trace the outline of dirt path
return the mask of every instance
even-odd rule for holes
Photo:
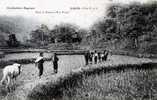
[[[44,65],[44,73],[41,79],[39,79],[37,75],[38,71],[36,67],[34,67],[34,64],[28,64],[23,66],[23,70],[22,74],[18,77],[17,83],[17,87],[15,91],[13,93],[9,93],[7,97],[6,95],[7,100],[9,98],[14,98],[11,100],[25,100],[27,96],[27,95],[33,88],[39,84],[46,84],[48,82],[52,81],[52,82],[56,80],[60,77],[63,76],[68,73],[75,69],[79,68],[84,66],[85,62],[84,63],[84,58],[79,56],[70,56],[67,60],[66,56],[62,56],[64,57],[60,57],[59,66],[59,72],[56,74],[53,73],[52,63],[50,62],[45,62]],[[108,61],[106,62],[101,63],[87,66],[89,67],[93,67],[101,65],[107,66],[112,65],[134,63],[139,63],[143,62],[150,61],[149,59],[141,59],[133,57],[124,56],[120,56],[114,55],[112,56],[110,56]]]

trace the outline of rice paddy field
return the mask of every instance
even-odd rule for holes
[[[38,68],[35,67],[35,64],[23,64],[22,67],[22,72],[20,76],[19,76],[16,84],[17,88],[24,88],[23,87],[23,85],[26,89],[27,87],[30,88],[34,88],[32,87],[38,84],[44,82],[46,82],[52,78],[53,81],[53,77],[55,80],[58,76],[63,75],[70,72],[71,70],[79,68],[82,66],[86,65],[85,64],[84,56],[82,55],[62,55],[57,57],[59,57],[58,67],[59,65],[58,74],[54,74],[53,71],[53,65],[51,61],[47,62],[49,61],[44,62],[44,71],[43,75],[41,79],[38,78]],[[0,93],[2,97],[5,96],[12,95],[12,93],[10,93],[8,94],[6,90],[1,85],[1,89]],[[2,77],[2,69],[0,69],[0,80]],[[25,54],[23,55],[28,55],[26,54]],[[36,58],[38,56],[37,54]],[[12,57],[17,57],[15,56],[14,56]],[[27,56],[25,57],[30,57],[28,56]],[[21,85],[22,87],[20,87]],[[23,89],[19,89],[21,90]],[[23,95],[25,95],[24,93]]]
[[[148,69],[150,70],[127,70],[119,72],[115,71],[112,71],[108,73],[97,74],[89,76],[84,76],[82,80],[80,81],[76,81],[78,82],[76,87],[67,89],[64,90],[62,95],[61,98],[63,100],[106,100],[157,100],[157,69],[152,70]]]
[[[1,60],[13,60],[18,59],[16,60],[21,59],[26,59],[35,58],[39,56],[39,53],[13,53],[11,54],[6,54],[5,57],[1,58]],[[52,53],[44,53],[44,57],[48,58],[52,56]]]
[[[100,100],[139,100],[143,98],[147,100],[148,98],[152,98],[155,100],[156,95],[155,90],[156,92],[156,88],[154,88],[156,85],[156,74],[156,69],[150,70],[152,69],[146,70],[134,70],[130,69],[128,70],[117,72],[115,71],[111,71],[107,73],[95,74],[87,76],[88,75],[84,75],[81,81],[77,81],[78,85],[75,87],[71,87],[64,89],[63,90],[62,95],[59,99],[66,100]],[[8,93],[4,86],[0,86],[0,99],[7,100],[26,100],[28,95],[29,94],[33,92],[33,90],[37,88],[37,91],[42,91],[41,86],[44,85],[48,86],[48,84],[52,86],[53,86],[53,83],[56,83],[60,77],[63,77],[68,74],[75,71],[76,70],[82,68],[92,68],[101,66],[108,67],[114,67],[114,65],[122,64],[127,65],[125,64],[130,64],[148,62],[149,62],[153,60],[142,58],[138,59],[140,58],[125,56],[115,55],[109,56],[108,61],[97,64],[91,64],[87,66],[85,66],[85,62],[84,57],[83,55],[59,55],[59,72],[56,74],[53,73],[53,65],[51,61],[45,61],[44,66],[44,71],[43,75],[41,79],[38,78],[38,70],[35,66],[34,63],[27,64],[23,64],[22,67],[23,70],[21,74],[17,79],[17,81],[15,85],[16,89],[15,90]],[[38,56],[38,53],[15,53],[10,55],[6,55],[5,58],[1,58],[4,60],[21,59],[25,59],[25,58],[29,59],[34,58]],[[47,58],[51,56],[52,55],[48,53],[44,53],[44,56]],[[0,80],[2,77],[2,69],[0,69]],[[147,92],[148,88],[152,88],[151,92]],[[48,90],[46,89],[43,91],[45,92]],[[156,59],[152,61],[157,62],[156,61]],[[148,84],[146,83],[148,80]],[[152,95],[149,94],[154,94]]]

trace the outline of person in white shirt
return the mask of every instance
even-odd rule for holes
[[[40,79],[43,73],[43,65],[44,61],[43,57],[43,53],[42,52],[39,54],[39,58],[38,56],[35,62],[35,66],[37,66],[39,71],[39,77]]]

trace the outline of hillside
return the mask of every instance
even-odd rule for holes
[[[40,23],[29,18],[26,18],[18,16],[0,16],[0,36],[1,36],[0,38],[3,38],[0,41],[0,46],[3,45],[5,45],[4,40],[7,40],[8,38],[8,34],[11,33],[16,34],[16,36],[19,42],[20,41],[24,41],[24,37],[25,38],[29,37],[30,30],[31,31]]]

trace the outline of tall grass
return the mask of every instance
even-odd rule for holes
[[[97,100],[121,100],[156,100],[157,98],[157,86],[156,88],[157,82],[157,78],[156,80],[157,75],[157,73],[156,75],[157,70],[150,70],[152,69],[145,70],[141,69],[135,70],[134,70],[131,69],[120,72],[112,71],[110,73],[104,74],[98,74],[87,77],[83,77],[82,82],[79,83],[81,84],[80,86],[69,89],[65,89],[63,92],[62,99],[65,100],[78,100],[82,99]]]
[[[143,53],[138,52],[134,51],[130,51],[120,50],[111,50],[111,54],[118,55],[132,56],[142,58],[157,58],[157,54]]]
[[[54,83],[50,82],[44,85],[39,85],[34,88],[28,95],[28,100],[33,99],[37,100],[42,99],[47,100],[51,100],[52,98],[66,100],[78,100],[82,99],[91,100],[105,100],[103,99],[111,100],[109,99],[116,100],[132,100],[149,99],[156,98],[156,94],[157,90],[156,86],[157,84],[157,78],[156,80],[157,74],[156,75],[157,69],[154,69],[157,65],[157,64],[153,63],[148,63],[146,64],[134,64],[122,65],[118,65],[114,67],[102,67],[92,68],[87,68],[80,70],[77,72],[69,74],[66,76],[61,78],[57,81]]]

